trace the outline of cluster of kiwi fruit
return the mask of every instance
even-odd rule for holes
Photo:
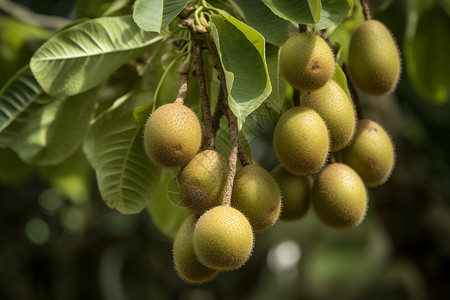
[[[367,210],[368,200],[366,187],[376,187],[386,182],[392,172],[395,161],[394,146],[389,134],[376,122],[357,115],[352,99],[333,78],[335,67],[334,55],[328,44],[319,35],[309,32],[300,32],[290,37],[281,48],[279,60],[280,74],[285,81],[301,93],[299,103],[282,114],[275,128],[274,135],[274,148],[280,163],[274,173],[278,179],[283,197],[283,211],[287,219],[297,219],[304,215],[311,202],[317,216],[325,224],[333,228],[350,228],[359,225],[364,218]],[[348,67],[349,83],[368,95],[379,96],[391,93],[396,87],[400,73],[400,59],[398,49],[390,32],[381,22],[370,19],[360,24],[352,34],[349,48]]]
[[[237,269],[246,263],[252,252],[254,241],[254,233],[266,230],[278,220],[281,208],[281,196],[277,183],[270,173],[260,166],[248,164],[242,167],[235,174],[231,197],[231,205],[222,204],[229,171],[228,161],[224,155],[213,149],[200,150],[202,141],[202,129],[196,114],[184,104],[176,102],[160,106],[147,120],[144,132],[144,148],[151,161],[162,168],[178,168],[176,179],[180,204],[188,208],[192,213],[182,224],[175,237],[173,248],[174,265],[180,277],[190,283],[204,283],[215,277],[219,272]]]
[[[273,225],[278,219],[290,221],[299,219],[307,213],[311,202],[319,219],[333,228],[348,228],[356,226],[363,220],[367,209],[367,197],[366,186],[374,187],[383,184],[391,174],[394,164],[394,148],[389,136],[381,126],[372,120],[362,119],[358,120],[352,100],[339,84],[332,80],[335,69],[334,55],[327,43],[319,35],[309,32],[301,32],[290,37],[281,48],[279,64],[281,76],[294,88],[301,92],[300,105],[292,107],[281,115],[274,132],[274,147],[280,163],[271,173],[258,165],[245,165],[236,172],[233,183],[230,204],[223,203],[226,184],[231,171],[226,157],[213,149],[202,149],[202,127],[196,114],[182,103],[176,102],[160,106],[148,119],[144,131],[144,145],[147,155],[153,163],[164,168],[175,168],[178,172],[176,178],[180,203],[193,213],[183,221],[174,239],[173,250],[174,265],[180,277],[187,282],[196,284],[207,282],[223,271],[235,270],[245,264],[253,250],[255,232],[261,232]],[[372,95],[381,95],[391,92],[395,87],[400,72],[398,51],[392,37],[383,24],[376,21],[365,21],[354,32],[350,46],[349,71],[352,82],[361,90]],[[331,155],[338,154],[339,162],[333,160],[327,163]]]

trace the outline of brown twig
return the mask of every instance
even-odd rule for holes
[[[369,7],[366,1],[364,0],[360,0],[362,6],[363,12],[363,13],[365,20],[371,20],[370,8]]]
[[[239,141],[238,148],[238,156],[242,166],[244,167],[245,166],[249,165],[250,163],[241,144]]]
[[[364,119],[364,114],[361,101],[359,95],[354,86],[348,74],[347,68],[345,64],[342,64],[342,69],[346,77],[348,85],[348,87],[356,109],[358,120]]]
[[[202,118],[204,125],[204,144],[206,148],[211,150],[215,149],[215,136],[213,131],[209,97],[207,91],[206,83],[203,66],[202,53],[202,40],[198,38],[197,39],[194,34],[193,39],[194,63],[196,70],[199,87],[199,92],[201,100],[202,110]]]
[[[293,93],[292,99],[293,99],[294,106],[299,106],[301,105],[300,100],[300,94],[299,90],[294,88]]]
[[[218,99],[214,114],[212,119],[212,123],[213,133],[215,136],[220,127],[220,120],[223,115],[225,111],[224,102],[224,95],[223,90],[221,87],[219,90]]]
[[[174,102],[175,103],[184,104],[184,101],[186,97],[188,90],[188,82],[190,70],[190,63],[188,62],[182,65],[178,70],[178,72],[181,76],[180,85],[177,97]]]

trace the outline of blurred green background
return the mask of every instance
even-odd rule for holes
[[[342,231],[329,229],[319,223],[311,210],[303,220],[291,223],[280,222],[268,231],[256,235],[256,244],[251,260],[240,270],[221,274],[211,283],[199,286],[186,285],[175,273],[171,256],[172,240],[158,231],[146,211],[138,215],[126,216],[107,208],[99,196],[93,172],[79,150],[63,166],[43,168],[24,164],[10,149],[0,149],[0,299],[100,299],[111,300],[134,299],[355,299],[448,299],[450,280],[450,138],[450,105],[448,100],[450,85],[450,0],[408,1],[370,1],[374,17],[384,22],[394,34],[403,54],[403,74],[395,94],[384,98],[361,97],[366,116],[380,122],[392,135],[397,151],[397,162],[393,175],[385,185],[369,190],[370,204],[367,217],[358,228]],[[57,29],[76,18],[97,16],[104,0],[32,0],[10,1],[0,0],[0,87],[29,60],[31,54]],[[276,162],[268,159],[273,153],[269,132],[253,141],[253,159],[270,170]],[[46,15],[44,28],[38,14]]]

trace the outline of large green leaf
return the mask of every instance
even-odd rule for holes
[[[315,31],[317,31],[337,25],[343,21],[347,16],[353,6],[353,0],[322,0],[322,8],[320,14],[320,19],[318,23],[314,27]]]
[[[178,204],[179,200],[177,193],[177,186],[173,174],[168,170],[163,170],[160,178],[157,182],[157,187],[155,192],[148,205],[148,211],[151,216],[154,223],[159,229],[163,233],[171,237],[175,236],[178,229],[181,224],[190,213],[188,209]]]
[[[190,1],[188,0],[136,0],[134,7],[133,16],[134,20],[138,26],[144,30],[149,31],[156,32],[160,33],[162,29],[164,29],[184,8]]]
[[[228,101],[231,109],[238,119],[238,125],[240,129],[247,116],[261,105],[268,96],[272,89],[265,58],[265,42],[263,36],[255,30],[231,16],[213,15],[211,18],[211,31],[220,56],[225,73],[228,92],[229,94]]]
[[[17,72],[5,85],[0,92],[0,137],[7,128],[22,116],[27,113],[27,109],[33,104],[42,92],[42,90],[28,66],[26,66]],[[0,147],[5,145],[0,138]]]
[[[108,0],[76,0],[76,11],[78,18],[86,17],[93,18],[103,16],[107,16],[121,9],[126,6],[129,1],[127,0],[112,0],[114,1]]]
[[[279,56],[279,47],[271,45],[267,45],[266,48],[267,65],[269,71],[272,88],[272,92],[266,100],[265,103],[268,107],[278,113],[282,111],[286,93],[287,85],[285,81],[280,79],[279,70],[279,62],[278,64]]]
[[[298,24],[315,24],[319,21],[320,17],[321,9],[321,0],[262,0],[274,13],[280,17]]]
[[[25,162],[41,165],[54,165],[63,161],[75,151],[80,146],[86,132],[95,107],[95,97],[98,90],[94,89],[72,97],[54,99],[50,96],[42,93],[39,97],[41,102],[47,103],[34,111],[27,119],[25,123],[14,133],[18,136],[10,146]]]
[[[136,25],[130,16],[121,16],[119,17],[106,17],[90,20],[70,27],[56,34],[40,47],[32,57],[30,65],[34,75],[39,83],[46,92],[52,95],[61,96],[73,95],[90,89],[96,86],[107,78],[122,65],[132,59],[139,57],[146,49],[150,45],[160,39],[156,33],[144,32]]]
[[[263,35],[266,41],[275,45],[279,46],[283,44],[288,37],[288,30],[289,22],[281,18],[273,13],[262,1],[258,0],[235,0],[245,15],[246,23],[247,24],[255,29]]]
[[[416,10],[410,10],[408,18],[408,28],[404,48],[406,68],[416,90],[426,99],[440,103],[449,99],[450,79],[450,71],[449,73],[450,59],[449,53],[450,45],[450,37],[447,32],[450,27],[450,18],[441,10],[436,7],[418,16]]]
[[[109,109],[97,118],[90,128],[83,145],[83,149],[90,163],[94,167],[101,196],[106,204],[124,214],[138,213],[146,207],[154,194],[159,183],[160,169],[149,161],[145,153],[142,140],[143,125],[134,120],[133,113],[134,108],[147,102],[153,96],[148,92],[131,95],[126,95],[120,99]]]

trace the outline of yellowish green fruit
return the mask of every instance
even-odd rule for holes
[[[200,261],[207,267],[219,270],[231,270],[239,268],[247,261],[251,254],[254,238],[252,228],[247,218],[238,210],[229,206],[218,206],[204,213],[199,219],[195,227],[194,234],[194,242],[195,252]]]
[[[200,122],[194,112],[190,109],[182,104],[176,103],[171,103],[159,107],[147,120],[144,132],[144,144],[147,155],[154,163],[162,167],[184,167],[194,156],[198,152],[201,142],[202,135]]]
[[[280,164],[271,172],[280,189],[282,197],[282,208],[280,216],[280,219],[286,221],[292,221],[302,218],[307,212],[310,205],[310,199],[311,185],[309,176],[296,176],[288,172]]]
[[[318,113],[311,109],[306,107],[293,107],[285,112],[280,118],[276,126],[274,133],[274,147],[277,155],[282,165],[291,173],[298,176],[303,176],[315,173],[324,165],[327,159],[330,146],[328,130],[323,120]]]
[[[312,91],[317,89],[324,85],[333,76],[335,69],[335,64],[333,52],[328,45],[322,38],[315,34],[304,32],[290,36],[281,48],[279,64],[280,70],[280,76],[288,82],[293,87],[302,91]]]
[[[340,150],[349,144],[355,132],[356,116],[352,101],[350,99],[345,91],[333,80],[329,80],[324,86],[312,92],[302,93],[301,98],[301,104],[314,110],[320,115],[325,122],[329,131],[332,152]]]
[[[181,170],[177,177],[179,188],[178,188],[181,203],[192,211],[197,214],[201,214],[212,207],[220,205],[222,200],[222,195],[227,178],[228,172],[228,163],[226,158],[218,152],[213,150],[206,150],[199,153]]]
[[[361,177],[366,185],[370,187],[374,187],[382,184],[386,182],[392,172],[395,161],[395,152],[393,144],[387,132],[377,123],[367,119],[363,119],[358,122],[358,127],[353,141],[347,148],[342,151],[341,156],[342,162],[347,164],[353,168]]]
[[[236,174],[234,182],[231,200],[231,205],[243,213],[248,219],[254,231],[257,232],[263,231],[271,226],[278,220],[281,207],[281,196],[277,184],[271,174],[262,167],[255,165],[247,165],[240,169]]]
[[[326,166],[317,176],[314,181],[312,189],[312,201],[315,212],[319,219],[329,226],[337,229],[354,227],[360,224],[365,216],[367,208],[367,194],[364,184],[359,176],[353,169],[346,165],[341,163],[333,163]]]
[[[378,96],[390,93],[394,90],[398,82],[401,70],[401,62],[398,49],[393,37],[384,24],[375,20],[367,20],[360,24],[355,30],[352,35],[349,47],[348,67],[349,73],[353,82],[359,89],[368,94]]]
[[[197,217],[194,215],[189,215],[180,227],[175,238],[173,246],[173,256],[175,267],[180,277],[184,280],[190,283],[200,284],[208,281],[215,277],[218,273],[218,270],[209,268],[200,263],[195,253],[194,248],[193,238],[195,225],[197,221]]]

